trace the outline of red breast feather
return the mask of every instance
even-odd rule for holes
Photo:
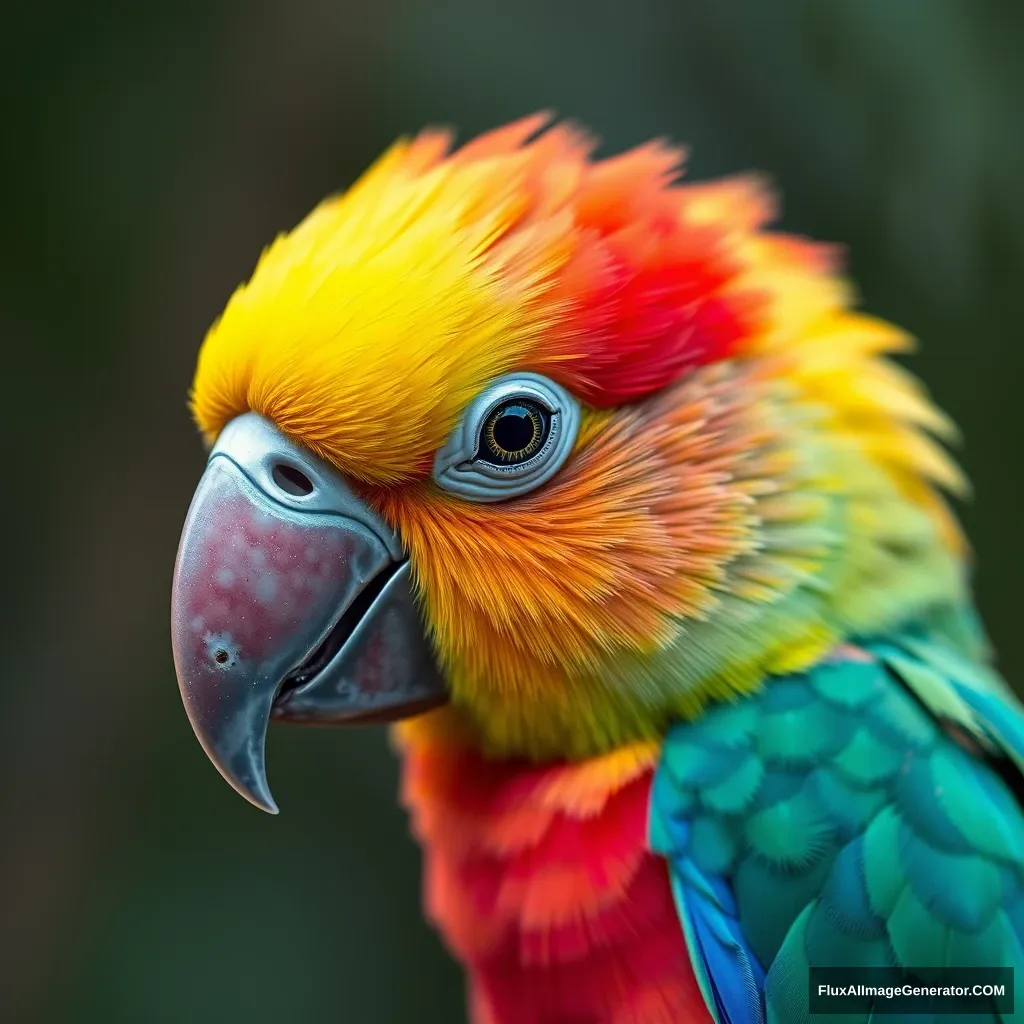
[[[538,767],[519,762],[491,762],[446,734],[443,713],[402,726],[400,738],[405,754],[403,797],[424,850],[426,909],[469,974],[471,1019],[477,1024],[669,1024],[710,1020],[692,971],[670,889],[666,863],[646,849],[648,801],[656,749],[649,744],[630,747],[584,763]]]

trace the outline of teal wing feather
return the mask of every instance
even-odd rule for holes
[[[1024,966],[1024,815],[1011,787],[1019,788],[1024,755],[1024,712],[1001,679],[982,664],[933,636],[911,635],[849,649],[806,673],[772,680],[759,692],[733,705],[718,706],[696,722],[677,725],[669,734],[651,793],[651,846],[666,857],[694,969],[716,1022],[806,1022],[809,966]],[[991,1009],[978,1015],[978,1021],[1014,1020]]]

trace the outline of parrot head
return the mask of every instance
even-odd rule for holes
[[[194,730],[222,774],[256,805],[274,811],[263,762],[269,721],[338,722],[393,720],[428,711],[496,757],[582,758],[658,734],[670,720],[757,685],[766,673],[812,661],[839,638],[943,602],[960,587],[960,537],[938,489],[960,487],[959,473],[930,435],[951,430],[911,377],[883,357],[909,345],[896,328],[854,312],[830,248],[766,230],[774,202],[756,177],[682,185],[680,152],[659,142],[598,162],[587,134],[539,115],[492,132],[453,152],[443,131],[397,142],[347,193],[326,201],[265,251],[249,281],[235,292],[201,347],[192,395],[193,414],[212,451],[180,539],[172,602],[173,647],[180,687]]]

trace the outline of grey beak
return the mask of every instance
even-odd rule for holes
[[[347,486],[338,472],[254,412],[234,419],[222,432],[194,496],[181,537],[172,590],[172,644],[180,691],[193,729],[213,763],[232,786],[255,805],[274,814],[277,810],[265,776],[265,740],[270,719],[334,723],[393,720],[423,710],[445,700],[445,692],[410,585],[409,567],[394,532]]]

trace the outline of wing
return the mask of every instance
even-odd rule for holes
[[[678,912],[707,1005],[719,1024],[765,1021],[792,1024],[807,1020],[808,966],[1023,966],[1024,960],[1024,817],[1009,785],[1018,786],[1024,755],[1024,713],[996,675],[928,636],[907,636],[895,641],[845,649],[807,673],[772,680],[761,692],[733,705],[715,707],[699,721],[677,725],[668,735],[651,796],[650,842],[669,861]],[[994,1010],[977,1020],[999,1020]]]

